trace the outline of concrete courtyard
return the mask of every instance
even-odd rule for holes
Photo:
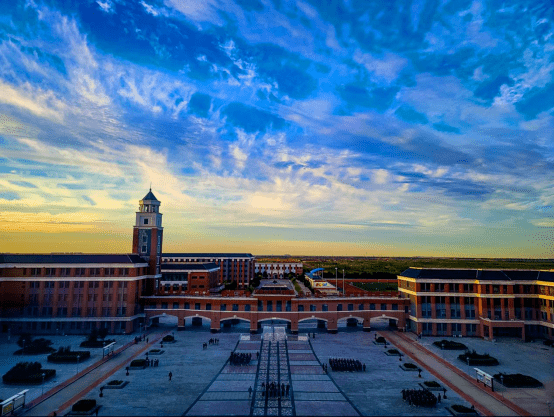
[[[287,335],[287,340],[264,347],[261,335],[248,335],[241,327],[226,329],[217,334],[211,334],[206,326],[179,331],[162,325],[155,331],[158,335],[165,331],[173,331],[177,342],[163,345],[156,343],[145,350],[162,349],[162,354],[148,356],[159,360],[159,366],[130,371],[127,377],[124,365],[81,397],[95,399],[101,407],[99,415],[133,416],[146,415],[265,415],[451,415],[446,407],[453,404],[472,405],[471,399],[448,389],[447,398],[433,408],[412,407],[402,400],[401,389],[418,389],[423,381],[435,380],[443,385],[442,381],[424,369],[420,379],[417,372],[404,371],[399,365],[413,361],[406,357],[388,356],[384,347],[374,343],[375,333],[343,328],[336,335],[310,328],[304,330],[316,331],[315,339],[302,332],[297,336]],[[482,353],[487,352],[499,359],[500,365],[485,372],[522,373],[533,376],[545,384],[545,388],[531,390],[513,389],[497,386],[496,390],[534,415],[548,415],[548,401],[552,401],[554,370],[552,348],[547,348],[540,343],[526,343],[513,339],[500,340],[495,343],[473,338],[455,339]],[[92,357],[84,363],[63,365],[46,363],[46,355],[26,356],[22,357],[12,355],[18,348],[13,337],[9,343],[4,336],[0,341],[0,370],[3,374],[19,361],[40,361],[45,368],[55,368],[58,376],[44,385],[45,392],[101,358],[101,349],[89,349]],[[261,380],[269,374],[270,380],[274,372],[291,385],[291,396],[272,401],[260,397]],[[329,358],[357,359],[366,364],[366,372],[333,372],[323,373],[321,363],[328,364]],[[431,344],[441,338],[424,338],[418,343],[457,367],[461,371],[474,377],[474,372],[456,358],[460,351],[443,351]],[[259,353],[262,364],[256,359],[249,366],[231,367],[227,362],[232,351]],[[0,398],[6,398],[28,387],[27,402],[41,395],[43,386],[24,387],[1,384]],[[84,336],[51,336],[54,348],[70,345],[76,351]],[[112,380],[129,381],[123,389],[105,389],[100,399],[99,388]],[[119,346],[132,340],[135,336],[115,336]],[[71,410],[62,397],[59,404],[66,404],[65,409],[55,409],[59,416]],[[202,346],[212,338],[218,338],[220,343]],[[250,387],[254,389],[251,397],[247,391]],[[136,356],[144,359],[145,351]],[[35,415],[32,408],[26,414]],[[169,371],[173,376],[170,382]]]

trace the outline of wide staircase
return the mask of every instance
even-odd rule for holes
[[[254,393],[251,410],[251,415],[286,416],[290,416],[294,415],[292,385],[286,345],[286,333],[284,327],[265,327],[262,336],[262,343],[261,352],[259,360]],[[289,387],[288,394],[286,388],[284,394],[282,389],[283,385]],[[273,389],[267,389],[272,386],[276,387]]]

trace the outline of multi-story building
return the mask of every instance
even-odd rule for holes
[[[130,332],[138,329],[143,324],[145,315],[140,302],[141,297],[155,294],[160,277],[160,259],[163,236],[162,220],[159,210],[160,203],[151,191],[140,201],[133,233],[133,254],[0,254],[0,317],[3,332],[83,333],[94,327],[106,327],[111,333]]]
[[[221,285],[226,282],[236,282],[239,289],[248,287],[254,276],[254,268],[255,258],[252,254],[246,253],[164,253],[162,256],[162,273],[167,270],[175,268],[175,266],[190,263],[215,263],[219,268],[217,285]]]
[[[144,317],[143,310],[139,303],[140,295],[147,295],[148,281],[151,277],[148,263],[137,255],[52,254],[40,255],[6,254],[0,256],[0,298],[2,331],[25,332],[77,333],[89,331],[93,327],[106,327],[112,332],[129,332],[138,328]]]
[[[466,336],[477,336],[488,338],[503,336],[554,338],[554,271],[518,270],[444,269],[409,268],[398,277],[400,295],[410,300],[409,325],[412,331],[425,335]]]
[[[303,274],[303,264],[295,262],[274,262],[260,263],[256,262],[255,267],[255,274],[261,273],[270,278],[286,278],[289,274],[293,274],[295,276],[299,276]]]
[[[193,263],[188,264],[166,264],[162,265],[162,278],[158,290],[158,294],[163,295],[180,295],[184,294],[197,295],[204,295],[223,290],[222,286],[218,285],[219,275],[219,267],[214,263],[199,264]]]
[[[221,291],[225,282],[235,282],[244,289],[251,283],[255,269],[255,259],[251,254],[199,253],[176,253],[162,254],[163,236],[162,215],[159,211],[160,203],[151,191],[140,201],[133,232],[133,254],[0,254],[0,328],[2,332],[63,333],[87,333],[93,328],[103,327],[114,333],[135,331],[162,315],[177,316],[179,327],[184,327],[186,319],[209,320],[211,329],[216,332],[228,320],[245,320],[250,322],[250,331],[257,331],[262,321],[287,320],[292,332],[296,332],[301,321],[315,320],[329,331],[336,333],[340,320],[352,324],[360,323],[368,331],[372,319],[387,319],[401,330],[410,330],[425,335],[497,337],[504,336],[554,338],[554,271],[409,268],[398,276],[399,294],[329,293],[318,291],[307,297],[297,293],[290,281],[265,280],[251,295],[249,291]]]

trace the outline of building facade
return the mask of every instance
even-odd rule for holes
[[[261,273],[263,275],[270,278],[276,278],[281,279],[286,278],[290,273],[294,276],[299,276],[303,274],[303,264],[296,262],[281,262],[261,263],[255,262],[255,274]]]
[[[144,320],[144,312],[139,297],[153,293],[148,291],[148,282],[156,278],[150,271],[149,263],[137,255],[53,254],[43,255],[6,254],[0,256],[0,305],[2,332],[19,333],[23,332],[56,333],[60,334],[89,332],[93,327],[99,328],[105,327],[112,333],[127,333],[138,329]]]
[[[264,321],[285,320],[293,333],[298,331],[299,322],[316,319],[319,326],[336,333],[340,321],[362,324],[364,330],[369,330],[371,319],[387,319],[401,330],[410,330],[419,334],[438,336],[474,336],[488,338],[504,336],[554,338],[554,271],[409,268],[398,276],[398,293],[378,293],[345,291],[345,293],[315,291],[310,297],[299,294],[289,280],[277,280],[280,274],[299,273],[300,264],[286,263],[273,263],[277,268],[264,264],[271,279],[265,280],[251,294],[249,286],[256,271],[254,256],[248,253],[163,253],[163,230],[160,203],[150,190],[140,202],[133,231],[132,254],[0,254],[0,324],[2,332],[20,333],[24,332],[60,334],[87,333],[94,328],[107,328],[110,333],[128,333],[139,330],[161,316],[170,315],[177,317],[179,327],[184,328],[187,319],[197,321],[208,320],[214,332],[230,319],[248,321],[254,333]],[[224,283],[237,282],[237,290],[223,291]]]
[[[418,334],[443,336],[477,336],[490,339],[501,336],[528,337],[541,337],[553,339],[554,321],[554,271],[516,270],[448,269],[434,269],[410,268],[397,277],[401,296],[410,300],[410,307],[408,321],[410,329]]]
[[[191,263],[215,263],[219,268],[217,285],[221,285],[224,283],[236,282],[238,288],[245,288],[249,286],[254,276],[254,270],[255,258],[252,254],[246,253],[164,253],[162,257],[162,271],[165,271],[176,266]]]

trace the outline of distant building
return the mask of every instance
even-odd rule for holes
[[[276,262],[260,263],[256,262],[255,267],[255,274],[259,273],[263,274],[265,273],[268,278],[276,278],[280,279],[288,277],[288,275],[292,273],[295,276],[299,276],[303,274],[303,264],[296,262]]]
[[[162,256],[162,273],[176,266],[191,263],[215,263],[219,268],[217,286],[227,282],[236,282],[239,289],[244,288],[249,286],[254,276],[254,268],[255,258],[252,254],[246,253],[164,253]]]

